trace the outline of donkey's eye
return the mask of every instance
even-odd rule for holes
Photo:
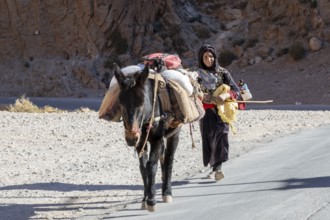
[[[143,105],[143,100],[135,100],[135,106],[141,108]]]

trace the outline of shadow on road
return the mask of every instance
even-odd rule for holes
[[[78,191],[93,191],[114,190],[143,190],[143,186],[141,185],[90,185],[76,184],[72,184],[56,182],[52,182],[50,183],[40,183],[30,184],[16,185],[6,186],[0,187],[0,191],[7,190],[36,190],[57,191],[63,192]],[[172,186],[176,186],[188,184],[188,181],[174,181],[173,183],[172,181]],[[161,184],[156,184],[156,187],[159,188],[161,187]]]
[[[225,184],[220,186],[246,185],[249,184],[254,184],[273,183],[279,183],[283,184],[283,186],[278,188],[270,189],[268,190],[288,190],[292,189],[309,188],[319,188],[330,187],[330,176],[323,176],[323,177],[303,178],[294,178],[282,180],[266,181],[253,182],[245,183]]]
[[[234,186],[253,185],[254,189],[259,187],[256,185],[262,184],[264,185],[270,183],[277,183],[281,185],[280,187],[270,188],[267,189],[265,186],[260,186],[261,189],[249,190],[234,191],[219,193],[198,195],[182,196],[180,197],[211,196],[218,195],[233,194],[253,192],[268,191],[276,191],[291,190],[298,189],[321,188],[330,188],[330,176],[321,176],[323,177],[303,178],[295,178],[280,180],[265,181],[251,182],[228,184],[223,184],[213,185],[218,182],[214,181],[209,181],[205,182],[205,181],[198,182],[199,186],[194,186],[176,187],[176,189],[185,188],[190,188],[213,187],[227,187]]]
[[[5,190],[36,190],[57,191],[66,192],[75,191],[92,191],[113,190],[143,190],[143,186],[141,185],[90,185],[76,184],[72,184],[56,182],[51,182],[53,183],[42,183],[28,184],[18,185],[6,186],[0,187],[0,191]]]
[[[113,201],[106,201],[106,196],[93,196],[95,197],[87,196],[63,196],[63,193],[59,193],[58,196],[48,197],[46,198],[42,197],[20,197],[0,196],[0,198],[7,199],[32,199],[32,201],[37,201],[41,199],[64,199],[65,203],[62,202],[58,203],[29,203],[21,204],[17,202],[11,202],[0,204],[0,219],[7,220],[25,220],[37,216],[39,217],[39,213],[43,216],[47,216],[47,212],[58,212],[69,211],[68,216],[72,216],[81,211],[88,210],[105,210],[101,212],[104,212],[108,214],[119,207],[123,208],[128,203],[133,203],[137,202],[136,199],[129,201],[125,200],[124,202],[119,200]],[[17,185],[6,186],[0,187],[0,191],[19,190],[42,190],[60,192],[83,191],[94,191],[117,190],[143,190],[143,185],[93,185],[73,184],[54,182],[50,183],[41,183]],[[174,181],[171,186],[178,186],[188,184],[188,181]],[[99,202],[81,202],[92,198],[99,200]],[[161,188],[161,184],[157,184],[157,188]],[[133,197],[140,196],[136,194],[131,196]],[[124,195],[124,197],[128,197],[131,195]]]
[[[73,211],[79,212],[79,210],[84,209],[92,210],[109,209],[112,203],[116,203],[118,201],[107,202],[109,201],[96,202],[80,203],[76,203],[73,201],[68,201],[68,203],[57,203],[35,204],[16,204],[0,205],[0,211],[1,215],[0,219],[7,220],[26,220],[31,218],[39,213],[44,213],[45,216],[47,212],[55,211],[57,212],[68,211]]]

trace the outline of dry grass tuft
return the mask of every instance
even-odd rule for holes
[[[17,99],[13,105],[12,104],[7,107],[7,111],[12,112],[19,112],[38,113],[54,113],[54,112],[58,113],[65,112],[65,111],[49,106],[45,106],[44,108],[40,108],[32,103],[29,99],[24,96],[20,97],[22,98]]]
[[[296,61],[303,59],[305,57],[306,51],[302,43],[300,42],[294,42],[290,48],[289,51],[288,50],[290,56]]]
[[[0,111],[8,111],[8,105],[2,104],[0,104]]]
[[[18,112],[37,113],[64,113],[69,111],[59,109],[54,107],[48,106],[48,105],[42,108],[40,108],[34,104],[27,98],[24,96],[20,97],[22,98],[17,99],[13,105],[12,104],[8,105],[1,105],[0,103],[0,111]],[[81,108],[74,110],[74,112],[87,113],[94,111],[86,107],[81,107]]]
[[[75,112],[79,112],[86,113],[93,111],[94,110],[92,110],[87,107],[82,107],[80,108],[75,110]]]

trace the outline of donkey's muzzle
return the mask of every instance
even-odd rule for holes
[[[125,139],[126,141],[128,146],[135,146],[139,140],[141,135],[141,131],[137,128],[137,129],[126,130],[125,133]]]

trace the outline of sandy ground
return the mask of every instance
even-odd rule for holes
[[[142,199],[142,182],[139,171],[137,159],[132,148],[127,147],[124,140],[122,123],[112,123],[98,119],[98,114],[94,111],[87,112],[51,113],[44,114],[0,112],[1,157],[0,162],[0,220],[39,219],[100,219],[123,207],[127,204]],[[248,110],[239,112],[239,122],[235,125],[238,131],[236,135],[230,134],[230,161],[257,147],[265,147],[264,143],[270,142],[272,139],[304,130],[330,124],[330,111],[291,111],[269,110]],[[175,158],[173,184],[185,184],[185,178],[190,177],[199,172],[205,172],[205,176],[209,170],[202,165],[201,144],[198,123],[194,123],[193,136],[197,147],[193,150],[191,146],[192,141],[189,132],[189,126],[185,125],[181,134],[179,146]],[[158,171],[157,181],[159,189],[160,176]],[[223,172],[227,172],[225,163]]]

